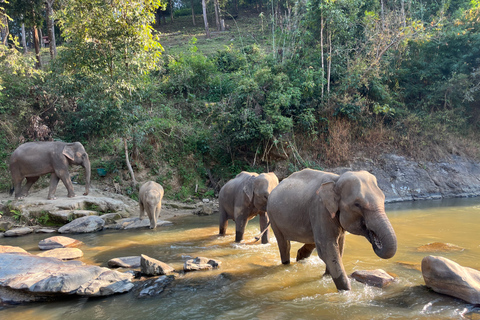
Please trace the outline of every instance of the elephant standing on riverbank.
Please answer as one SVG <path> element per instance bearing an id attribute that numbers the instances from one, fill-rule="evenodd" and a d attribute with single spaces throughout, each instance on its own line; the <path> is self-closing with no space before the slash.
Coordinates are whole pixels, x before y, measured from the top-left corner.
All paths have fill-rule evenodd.
<path id="1" fill-rule="evenodd" d="M 49 192 L 48 199 L 55 199 L 55 193 L 59 180 L 62 180 L 68 192 L 68 197 L 75 197 L 73 185 L 71 181 L 68 169 L 70 165 L 79 165 L 85 168 L 86 176 L 85 191 L 84 195 L 88 195 L 90 184 L 91 171 L 89 158 L 81 142 L 67 143 L 59 141 L 54 142 L 30 142 L 22 144 L 11 154 L 9 166 L 13 183 L 13 187 L 11 194 L 15 191 L 15 199 L 20 199 L 27 196 L 32 185 L 38 180 L 40 176 L 51 173 Z M 22 182 L 26 178 L 27 182 L 22 189 Z"/>
<path id="2" fill-rule="evenodd" d="M 279 248 L 282 264 L 290 264 L 290 241 L 298 241 L 306 244 L 297 251 L 297 261 L 309 257 L 316 247 L 318 255 L 326 263 L 326 274 L 330 274 L 338 290 L 350 290 L 350 283 L 345 271 L 342 261 L 345 237 L 345 231 L 358 235 L 364 236 L 372 245 L 374 252 L 381 258 L 387 259 L 393 257 L 397 248 L 397 242 L 395 233 L 385 213 L 384 206 L 385 195 L 377 186 L 376 178 L 366 171 L 352 172 L 347 172 L 341 175 L 309 169 L 305 169 L 291 175 L 285 179 L 274 189 L 270 195 L 267 207 L 272 228 L 276 237 Z"/>
<path id="3" fill-rule="evenodd" d="M 236 226 L 236 234 L 235 241 L 238 242 L 242 241 L 246 226 L 248 222 L 258 214 L 260 217 L 260 225 L 261 231 L 265 231 L 262 237 L 262 243 L 268 243 L 268 226 L 268 218 L 266 210 L 268 197 L 272 191 L 279 183 L 277 176 L 273 173 L 264 173 L 260 174 L 247 172 L 243 171 L 223 186 L 219 194 L 219 209 L 220 213 L 219 232 L 220 235 L 225 235 L 228 224 L 228 219 L 234 219 Z"/>
<path id="4" fill-rule="evenodd" d="M 142 185 L 139 191 L 140 220 L 144 218 L 145 210 L 150 220 L 150 229 L 155 229 L 157 225 L 157 220 L 160 214 L 161 208 L 161 203 L 164 193 L 163 187 L 159 184 L 153 181 L 149 181 Z"/>

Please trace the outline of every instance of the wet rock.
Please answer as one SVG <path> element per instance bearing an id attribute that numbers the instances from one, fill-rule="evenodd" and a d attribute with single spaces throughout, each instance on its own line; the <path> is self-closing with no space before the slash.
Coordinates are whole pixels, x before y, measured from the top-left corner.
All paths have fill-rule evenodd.
<path id="1" fill-rule="evenodd" d="M 141 220 L 137 217 L 138 218 L 126 218 L 118 220 L 115 224 L 106 226 L 106 229 L 126 229 L 149 228 L 150 226 L 150 220 L 147 218 Z M 157 220 L 157 227 L 163 226 L 172 225 L 172 223 L 168 221 L 161 220 Z"/>
<path id="2" fill-rule="evenodd" d="M 71 260 L 81 258 L 83 255 L 83 251 L 77 248 L 56 248 L 58 249 L 54 249 L 48 250 L 39 254 L 37 254 L 37 256 L 42 257 L 47 257 L 56 258 L 62 260 Z"/>
<path id="3" fill-rule="evenodd" d="M 88 216 L 76 219 L 69 223 L 59 228 L 58 233 L 89 233 L 98 231 L 102 230 L 105 223 L 104 220 L 97 216 Z"/>
<path id="4" fill-rule="evenodd" d="M 433 242 L 435 243 L 430 243 L 417 248 L 418 253 L 419 252 L 449 252 L 464 251 L 464 248 L 457 246 L 453 244 L 447 243 Z"/>
<path id="5" fill-rule="evenodd" d="M 115 267 L 132 268 L 137 268 L 141 266 L 141 257 L 139 256 L 129 256 L 125 257 L 121 257 L 112 259 L 107 262 L 108 267 L 115 268 Z"/>
<path id="6" fill-rule="evenodd" d="M 422 272 L 426 286 L 436 292 L 452 296 L 463 300 L 473 304 L 480 304 L 480 271 L 468 267 L 464 267 L 453 261 L 439 256 L 427 256 L 422 261 Z"/>
<path id="7" fill-rule="evenodd" d="M 147 280 L 142 287 L 141 291 L 139 292 L 138 297 L 141 298 L 150 297 L 158 295 L 164 291 L 166 287 L 170 285 L 174 279 L 174 276 L 170 275 L 171 276 L 162 275 L 164 276 L 161 276 L 157 279 Z"/>
<path id="8" fill-rule="evenodd" d="M 4 235 L 6 237 L 12 237 L 21 236 L 29 234 L 33 232 L 33 229 L 28 227 L 20 227 L 22 228 L 17 228 L 11 229 L 5 232 Z"/>
<path id="9" fill-rule="evenodd" d="M 12 253 L 2 253 L 0 257 L 0 286 L 3 302 L 19 302 L 53 298 L 66 295 L 101 296 L 130 291 L 133 287 L 131 274 L 125 274 L 102 267 L 86 265 L 79 261 L 63 261 L 59 259 Z"/>
<path id="10" fill-rule="evenodd" d="M 57 232 L 57 229 L 47 228 L 40 228 L 35 230 L 35 233 L 53 233 Z"/>
<path id="11" fill-rule="evenodd" d="M 407 269 L 418 270 L 416 271 L 421 271 L 421 264 L 419 263 L 403 261 L 398 261 L 397 264 Z"/>
<path id="12" fill-rule="evenodd" d="M 149 276 L 166 275 L 174 272 L 175 271 L 172 267 L 165 263 L 147 256 L 142 254 L 141 257 L 141 270 L 142 274 Z"/>
<path id="13" fill-rule="evenodd" d="M 29 253 L 23 249 L 24 248 L 14 246 L 0 245 L 0 253 Z"/>
<path id="14" fill-rule="evenodd" d="M 63 236 L 55 236 L 40 241 L 38 246 L 40 250 L 49 250 L 59 248 L 76 247 L 83 244 L 84 243 L 80 241 L 75 239 Z"/>
<path id="15" fill-rule="evenodd" d="M 196 257 L 195 259 L 191 259 L 186 261 L 184 265 L 184 271 L 188 272 L 190 271 L 209 270 L 216 269 L 220 267 L 221 263 L 220 261 L 203 257 Z"/>
<path id="16" fill-rule="evenodd" d="M 378 269 L 374 270 L 362 270 L 356 271 L 351 274 L 351 277 L 360 282 L 368 285 L 377 287 L 382 288 L 388 285 L 394 281 L 394 277 L 390 275 L 382 269 Z"/>

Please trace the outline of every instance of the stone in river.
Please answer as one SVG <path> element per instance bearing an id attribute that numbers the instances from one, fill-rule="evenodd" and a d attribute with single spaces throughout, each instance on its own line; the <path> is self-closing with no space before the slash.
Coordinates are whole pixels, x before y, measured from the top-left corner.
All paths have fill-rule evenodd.
<path id="1" fill-rule="evenodd" d="M 435 242 L 433 243 L 429 243 L 429 244 L 418 247 L 417 250 L 419 252 L 447 252 L 462 251 L 465 249 L 464 248 L 448 243 Z"/>
<path id="2" fill-rule="evenodd" d="M 53 249 L 45 251 L 41 253 L 37 254 L 37 256 L 44 257 L 51 257 L 56 258 L 62 260 L 70 260 L 80 258 L 83 256 L 83 251 L 77 248 L 56 248 L 58 249 Z"/>
<path id="3" fill-rule="evenodd" d="M 55 237 L 50 237 L 40 241 L 38 247 L 39 245 L 40 250 L 47 250 L 59 248 L 76 247 L 84 243 L 81 242 L 81 241 L 71 238 L 63 236 L 53 236 Z"/>
<path id="4" fill-rule="evenodd" d="M 353 272 L 351 276 L 356 280 L 365 284 L 373 286 L 382 288 L 394 281 L 394 277 L 393 277 L 383 270 L 381 269 L 377 269 L 375 270 L 361 270 Z"/>
<path id="5" fill-rule="evenodd" d="M 108 267 L 115 268 L 113 267 L 133 268 L 137 268 L 141 266 L 141 257 L 139 256 L 129 256 L 125 257 L 121 257 L 112 259 L 108 261 Z"/>
<path id="6" fill-rule="evenodd" d="M 196 257 L 195 259 L 191 259 L 186 261 L 184 265 L 184 271 L 190 271 L 209 270 L 216 269 L 220 267 L 221 263 L 220 261 L 203 257 Z"/>
<path id="7" fill-rule="evenodd" d="M 146 275 L 148 276 L 165 275 L 172 273 L 175 271 L 172 267 L 165 263 L 147 256 L 142 254 L 141 257 L 141 272 Z"/>

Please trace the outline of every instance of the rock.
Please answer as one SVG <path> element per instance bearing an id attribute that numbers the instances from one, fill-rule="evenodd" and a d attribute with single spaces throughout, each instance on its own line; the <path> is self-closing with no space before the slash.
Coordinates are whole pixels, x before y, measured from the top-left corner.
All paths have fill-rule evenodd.
<path id="1" fill-rule="evenodd" d="M 81 258 L 83 255 L 83 251 L 77 248 L 56 248 L 58 249 L 53 249 L 37 254 L 37 256 L 42 257 L 49 257 L 56 258 L 62 260 L 69 260 Z"/>
<path id="2" fill-rule="evenodd" d="M 114 225 L 110 225 L 106 228 L 111 229 L 130 229 L 145 228 L 149 228 L 150 226 L 150 220 L 147 218 L 141 220 L 137 217 L 138 218 L 126 218 L 118 220 Z M 168 221 L 161 220 L 157 220 L 157 227 L 162 226 L 172 225 L 172 223 Z"/>
<path id="3" fill-rule="evenodd" d="M 29 253 L 23 249 L 24 248 L 14 246 L 0 245 L 0 253 L 6 253 L 10 252 L 15 253 Z"/>
<path id="4" fill-rule="evenodd" d="M 58 233 L 87 233 L 94 232 L 102 230 L 105 224 L 104 220 L 97 216 L 88 216 L 76 219 L 69 223 L 59 228 Z"/>
<path id="5" fill-rule="evenodd" d="M 421 271 L 421 264 L 419 263 L 404 261 L 398 261 L 397 264 L 407 269 L 411 269 L 414 270 Z"/>
<path id="6" fill-rule="evenodd" d="M 74 210 L 72 213 L 74 218 L 78 218 L 88 216 L 94 215 L 98 215 L 98 213 L 97 211 L 87 210 Z"/>
<path id="7" fill-rule="evenodd" d="M 154 259 L 142 254 L 141 257 L 141 270 L 142 274 L 144 274 L 148 276 L 165 275 L 172 273 L 175 271 L 172 267 L 158 260 Z"/>
<path id="8" fill-rule="evenodd" d="M 132 275 L 122 273 L 101 267 L 86 265 L 79 261 L 63 261 L 59 259 L 12 253 L 2 253 L 0 257 L 0 285 L 3 302 L 19 302 L 43 299 L 54 299 L 64 295 L 102 296 L 129 291 L 133 288 Z"/>
<path id="9" fill-rule="evenodd" d="M 55 236 L 40 241 L 38 247 L 39 245 L 40 250 L 49 250 L 59 248 L 76 247 L 83 244 L 84 243 L 80 241 L 75 239 L 63 236 Z"/>
<path id="10" fill-rule="evenodd" d="M 214 213 L 214 209 L 212 204 L 204 204 L 200 205 L 199 209 L 194 212 L 194 214 L 201 215 L 211 215 Z"/>
<path id="11" fill-rule="evenodd" d="M 99 216 L 104 220 L 106 224 L 112 224 L 116 223 L 116 221 L 121 219 L 123 218 L 121 214 L 119 213 L 110 213 L 106 214 Z"/>
<path id="12" fill-rule="evenodd" d="M 191 259 L 186 261 L 184 265 L 184 271 L 189 272 L 189 271 L 210 270 L 215 269 L 220 267 L 221 263 L 221 262 L 216 260 L 203 257 L 196 257 L 195 259 Z"/>
<path id="13" fill-rule="evenodd" d="M 447 252 L 464 251 L 464 248 L 457 246 L 453 244 L 447 243 L 433 242 L 435 243 L 429 243 L 429 244 L 418 247 L 417 250 L 419 252 Z"/>
<path id="14" fill-rule="evenodd" d="M 35 230 L 35 233 L 54 233 L 58 231 L 56 229 L 46 228 L 40 228 Z"/>
<path id="15" fill-rule="evenodd" d="M 139 298 L 150 297 L 158 295 L 164 291 L 167 286 L 171 284 L 174 279 L 174 276 L 168 276 L 164 275 L 159 277 L 159 278 L 154 280 L 146 281 L 138 295 Z"/>
<path id="16" fill-rule="evenodd" d="M 28 227 L 21 227 L 23 228 L 19 228 L 11 229 L 5 232 L 4 235 L 6 237 L 10 237 L 21 236 L 32 233 L 33 231 L 33 229 Z"/>
<path id="17" fill-rule="evenodd" d="M 49 213 L 50 220 L 56 223 L 59 223 L 64 224 L 68 223 L 74 219 L 72 210 L 61 210 L 57 211 L 54 211 Z"/>
<path id="18" fill-rule="evenodd" d="M 0 231 L 3 231 L 4 232 L 8 230 L 13 227 L 14 223 L 10 221 L 6 220 L 8 221 L 1 221 L 0 224 Z"/>
<path id="19" fill-rule="evenodd" d="M 468 267 L 464 267 L 453 261 L 439 256 L 426 256 L 422 261 L 422 274 L 427 287 L 431 288 L 433 291 L 458 298 L 473 304 L 480 304 L 480 271 Z"/>
<path id="20" fill-rule="evenodd" d="M 125 257 L 121 257 L 112 259 L 107 262 L 108 267 L 112 268 L 116 267 L 131 268 L 137 268 L 141 266 L 141 257 L 139 256 L 129 256 Z"/>
<path id="21" fill-rule="evenodd" d="M 351 277 L 360 282 L 368 285 L 377 287 L 382 288 L 388 285 L 394 281 L 394 277 L 393 277 L 383 270 L 381 269 L 377 269 L 375 270 L 362 270 L 356 271 L 351 274 Z"/>
<path id="22" fill-rule="evenodd" d="M 166 201 L 162 201 L 163 205 L 168 208 L 179 209 L 188 210 L 192 210 L 196 209 L 196 206 L 194 205 L 187 204 L 183 203 L 179 203 Z"/>

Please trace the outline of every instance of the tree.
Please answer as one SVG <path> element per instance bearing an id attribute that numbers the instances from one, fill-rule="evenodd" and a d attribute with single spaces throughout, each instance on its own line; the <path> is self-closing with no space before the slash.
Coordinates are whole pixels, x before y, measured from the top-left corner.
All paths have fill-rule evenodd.
<path id="1" fill-rule="evenodd" d="M 54 0 L 45 0 L 46 8 L 46 16 L 48 29 L 49 47 L 51 58 L 53 59 L 55 58 L 57 54 L 56 49 L 56 44 L 54 27 L 53 8 Z"/>
<path id="2" fill-rule="evenodd" d="M 203 16 L 205 28 L 206 34 L 206 38 L 209 39 L 210 37 L 210 33 L 208 24 L 207 13 L 206 1 L 204 0 L 202 0 Z"/>

